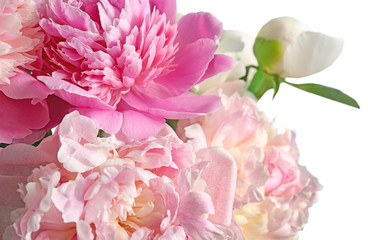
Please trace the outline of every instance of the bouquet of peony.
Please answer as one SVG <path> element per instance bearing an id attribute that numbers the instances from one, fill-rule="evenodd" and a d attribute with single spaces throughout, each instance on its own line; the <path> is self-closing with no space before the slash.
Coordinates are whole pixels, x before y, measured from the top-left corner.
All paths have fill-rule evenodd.
<path id="1" fill-rule="evenodd" d="M 77 239 L 81 240 L 104 239 L 161 239 L 240 239 L 255 240 L 296 239 L 308 219 L 308 209 L 312 206 L 321 187 L 316 178 L 303 166 L 298 163 L 299 154 L 295 141 L 295 132 L 287 130 L 281 134 L 269 119 L 257 107 L 257 101 L 269 90 L 274 90 L 274 97 L 282 83 L 358 108 L 357 102 L 339 90 L 317 84 L 296 84 L 288 82 L 286 78 L 298 78 L 318 72 L 331 65 L 341 53 L 343 40 L 312 31 L 296 19 L 288 17 L 274 19 L 264 25 L 256 38 L 234 31 L 223 31 L 221 22 L 209 13 L 202 12 L 183 15 L 177 14 L 176 0 L 0 0 L 0 235 L 4 240 L 23 239 Z"/>

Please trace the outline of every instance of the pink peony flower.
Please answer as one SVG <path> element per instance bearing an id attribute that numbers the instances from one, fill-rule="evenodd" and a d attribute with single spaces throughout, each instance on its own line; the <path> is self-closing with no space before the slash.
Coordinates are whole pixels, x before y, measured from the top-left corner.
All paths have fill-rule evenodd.
<path id="1" fill-rule="evenodd" d="M 155 0 L 127 0 L 118 2 L 109 0 L 75 1 L 43 0 L 39 7 L 40 25 L 50 38 L 45 47 L 46 61 L 44 71 L 45 76 L 39 77 L 54 93 L 74 106 L 80 113 L 93 119 L 99 127 L 112 134 L 122 131 L 126 135 L 141 139 L 154 134 L 164 126 L 164 118 L 186 118 L 213 111 L 220 105 L 218 99 L 213 96 L 198 96 L 187 92 L 191 87 L 218 72 L 227 70 L 232 64 L 231 58 L 214 54 L 217 48 L 216 41 L 222 30 L 222 24 L 209 13 L 195 13 L 184 16 L 176 24 L 176 1 L 170 0 L 159 1 Z"/>
<path id="2" fill-rule="evenodd" d="M 112 136 L 105 138 L 96 137 L 98 130 L 92 120 L 73 112 L 64 118 L 54 135 L 44 140 L 38 148 L 23 144 L 15 144 L 10 147 L 0 150 L 0 180 L 12 179 L 12 184 L 5 189 L 10 195 L 2 195 L 0 201 L 8 204 L 0 206 L 0 219 L 6 219 L 4 223 L 10 224 L 9 216 L 11 211 L 14 224 L 4 230 L 4 238 L 41 239 L 228 239 L 227 236 L 237 236 L 231 229 L 235 228 L 232 211 L 235 187 L 236 169 L 234 160 L 224 149 L 218 148 L 204 149 L 195 154 L 189 145 L 180 141 L 168 126 L 157 135 L 141 141 L 121 141 Z M 24 171 L 2 171 L 7 168 L 12 169 L 12 162 L 17 165 L 25 165 Z M 16 183 L 19 179 L 21 183 L 19 189 L 20 195 L 15 194 L 17 188 Z"/>
<path id="3" fill-rule="evenodd" d="M 44 35 L 38 25 L 38 20 L 35 9 L 36 9 L 36 3 L 32 0 L 0 0 L 0 84 L 9 84 L 10 80 L 9 78 L 15 75 L 22 70 L 16 68 L 19 66 L 32 70 L 37 70 L 37 64 L 34 63 L 41 52 L 41 48 L 43 43 Z"/>

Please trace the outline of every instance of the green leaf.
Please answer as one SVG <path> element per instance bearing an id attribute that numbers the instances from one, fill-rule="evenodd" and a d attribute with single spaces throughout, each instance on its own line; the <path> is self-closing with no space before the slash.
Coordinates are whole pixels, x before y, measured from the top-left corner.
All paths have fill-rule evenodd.
<path id="1" fill-rule="evenodd" d="M 166 123 L 175 131 L 176 131 L 178 122 L 178 120 L 172 119 L 166 119 Z"/>
<path id="2" fill-rule="evenodd" d="M 1 143 L 0 144 L 0 148 L 4 148 L 8 146 L 9 145 L 11 144 Z"/>
<path id="3" fill-rule="evenodd" d="M 329 87 L 317 84 L 310 84 L 312 83 L 306 84 L 295 84 L 284 81 L 286 83 L 292 86 L 297 88 L 329 99 L 335 101 L 351 106 L 356 108 L 360 108 L 359 104 L 352 98 L 339 90 Z"/>
<path id="4" fill-rule="evenodd" d="M 281 59 L 283 52 L 281 43 L 277 40 L 267 40 L 263 38 L 257 37 L 253 47 L 253 51 L 256 57 L 259 64 L 259 67 L 267 72 L 271 72 L 270 71 L 275 64 Z"/>

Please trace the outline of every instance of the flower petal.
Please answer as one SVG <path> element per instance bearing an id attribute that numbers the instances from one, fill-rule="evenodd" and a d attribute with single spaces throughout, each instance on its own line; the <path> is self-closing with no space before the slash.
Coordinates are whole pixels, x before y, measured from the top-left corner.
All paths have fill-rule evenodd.
<path id="1" fill-rule="evenodd" d="M 175 71 L 169 73 L 157 79 L 156 78 L 156 82 L 164 86 L 168 89 L 170 89 L 171 96 L 179 95 L 187 91 L 199 81 L 205 73 L 209 64 L 213 58 L 213 54 L 215 53 L 217 47 L 216 42 L 210 39 L 201 39 L 180 48 L 179 49 L 172 64 L 176 66 Z"/>
<path id="2" fill-rule="evenodd" d="M 144 139 L 150 136 L 154 135 L 162 129 L 165 125 L 165 120 L 162 118 L 156 117 L 146 113 L 132 110 L 123 111 L 123 123 L 121 131 L 124 135 L 132 138 L 139 139 Z"/>
<path id="3" fill-rule="evenodd" d="M 300 34 L 286 50 L 285 48 L 284 59 L 284 71 L 281 75 L 284 77 L 292 77 L 296 78 L 303 77 L 316 73 L 326 68 L 332 64 L 337 58 L 340 54 L 342 50 L 343 46 L 343 39 L 331 37 L 321 33 L 308 31 Z"/>
<path id="4" fill-rule="evenodd" d="M 178 34 L 176 39 L 179 44 L 179 47 L 183 47 L 200 39 L 207 39 L 216 40 L 221 35 L 222 29 L 222 23 L 211 14 L 209 13 L 199 12 L 201 13 L 191 13 L 184 16 L 179 20 L 178 25 Z M 196 56 L 201 56 L 200 54 Z"/>
<path id="5" fill-rule="evenodd" d="M 88 108 L 107 109 L 112 109 L 112 107 L 102 101 L 102 100 L 79 87 L 68 82 L 57 78 L 44 76 L 41 76 L 37 78 L 46 85 L 50 89 L 54 91 L 55 95 L 75 106 L 80 107 Z"/>
<path id="6" fill-rule="evenodd" d="M 44 127 L 49 121 L 49 114 L 47 105 L 43 102 L 32 104 L 32 99 L 25 99 L 17 100 L 9 98 L 0 91 L 0 123 L 1 121 L 0 130 L 0 142 L 11 143 L 14 138 L 21 139 L 32 133 L 32 129 L 40 129 Z"/>
<path id="7" fill-rule="evenodd" d="M 92 119 L 95 123 L 97 128 L 103 130 L 108 133 L 112 134 L 116 134 L 121 128 L 123 121 L 123 114 L 119 112 L 111 110 L 92 109 L 90 108 L 76 108 L 76 110 L 78 110 L 80 114 L 88 117 Z M 113 124 L 110 123 L 115 123 Z"/>
<path id="8" fill-rule="evenodd" d="M 176 16 L 177 10 L 176 1 L 168 0 L 150 0 L 151 9 L 153 6 L 161 12 L 159 13 L 165 14 L 170 23 L 174 24 L 176 20 Z"/>
<path id="9" fill-rule="evenodd" d="M 228 226 L 231 224 L 233 214 L 232 210 L 236 186 L 237 172 L 236 162 L 229 152 L 222 148 L 208 148 L 200 150 L 197 154 L 197 157 L 205 161 L 211 161 L 207 168 L 205 168 L 201 176 L 206 181 L 212 201 L 216 210 L 214 215 L 210 215 L 208 219 L 213 223 Z"/>
<path id="10" fill-rule="evenodd" d="M 14 99 L 32 99 L 30 98 L 45 99 L 52 92 L 36 79 L 32 76 L 26 73 L 19 73 L 10 79 L 10 85 L 6 84 L 0 85 L 0 90 L 7 96 Z"/>
<path id="11" fill-rule="evenodd" d="M 138 94 L 133 94 L 129 93 L 124 96 L 124 100 L 133 107 L 152 114 L 158 116 L 170 119 L 178 119 L 194 117 L 206 112 L 212 112 L 218 109 L 221 105 L 220 99 L 216 96 L 211 95 L 203 96 L 199 96 L 188 92 L 176 97 L 168 98 L 164 99 L 150 98 L 149 96 Z"/>
<path id="12" fill-rule="evenodd" d="M 10 213 L 14 210 L 18 208 L 24 207 L 24 203 L 21 198 L 20 194 L 17 190 L 19 187 L 19 183 L 26 183 L 26 177 L 10 176 L 4 176 L 0 175 L 0 189 L 1 193 L 0 198 L 0 236 L 2 237 L 5 231 L 6 227 L 12 224 L 10 217 Z"/>
<path id="13" fill-rule="evenodd" d="M 13 144 L 8 146 L 0 151 L 0 174 L 4 176 L 23 176 L 27 177 L 27 176 L 31 175 L 33 169 L 37 167 L 43 163 L 50 163 L 55 161 L 55 158 L 31 145 L 25 144 Z"/>

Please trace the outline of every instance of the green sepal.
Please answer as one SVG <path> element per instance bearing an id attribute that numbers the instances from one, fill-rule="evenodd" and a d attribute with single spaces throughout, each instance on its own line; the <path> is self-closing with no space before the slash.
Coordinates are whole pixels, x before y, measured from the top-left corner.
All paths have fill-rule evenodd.
<path id="1" fill-rule="evenodd" d="M 310 93 L 312 93 L 322 97 L 348 105 L 359 109 L 360 107 L 356 100 L 355 100 L 346 94 L 337 89 L 317 84 L 307 83 L 309 84 L 295 84 L 284 81 L 286 83 L 292 86 Z"/>
<path id="2" fill-rule="evenodd" d="M 266 73 L 260 70 L 258 70 L 253 77 L 253 78 L 248 88 L 248 91 L 252 92 L 258 100 L 259 99 L 264 95 L 264 93 L 270 89 L 274 89 L 275 90 L 273 98 L 274 97 L 275 97 L 279 89 L 280 82 L 278 77 L 279 76 Z"/>
<path id="3" fill-rule="evenodd" d="M 259 66 L 259 68 L 266 71 L 267 72 L 272 72 L 272 67 L 281 59 L 283 52 L 281 43 L 277 40 L 267 40 L 263 38 L 258 37 L 255 41 L 253 48 L 253 51 L 257 59 Z"/>

